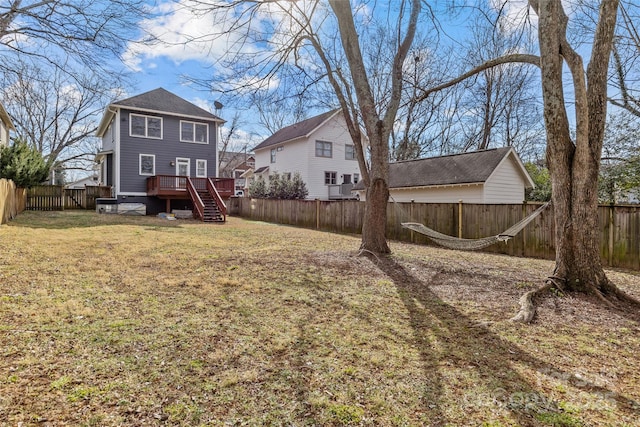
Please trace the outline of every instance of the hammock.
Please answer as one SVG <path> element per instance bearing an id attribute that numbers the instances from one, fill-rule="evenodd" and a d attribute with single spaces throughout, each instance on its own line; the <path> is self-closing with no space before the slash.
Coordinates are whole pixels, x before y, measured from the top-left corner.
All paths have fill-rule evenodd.
<path id="1" fill-rule="evenodd" d="M 420 223 L 401 223 L 402 227 L 406 228 L 427 236 L 431 240 L 440 245 L 451 249 L 464 250 L 479 250 L 491 245 L 499 241 L 505 242 L 514 237 L 541 213 L 551 202 L 547 202 L 541 206 L 535 211 L 503 232 L 497 235 L 476 239 L 467 239 L 459 238 L 443 234 L 431 229 Z"/>

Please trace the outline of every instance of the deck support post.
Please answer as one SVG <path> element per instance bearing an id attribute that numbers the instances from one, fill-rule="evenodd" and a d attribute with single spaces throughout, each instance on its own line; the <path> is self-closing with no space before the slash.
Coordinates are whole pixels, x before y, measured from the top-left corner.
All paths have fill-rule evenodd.
<path id="1" fill-rule="evenodd" d="M 166 199 L 166 213 L 171 213 L 171 199 L 167 198 L 169 199 Z"/>

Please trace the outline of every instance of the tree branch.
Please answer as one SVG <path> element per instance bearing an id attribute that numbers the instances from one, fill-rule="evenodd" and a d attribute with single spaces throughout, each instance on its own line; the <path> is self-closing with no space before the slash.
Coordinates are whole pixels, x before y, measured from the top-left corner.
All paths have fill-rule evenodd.
<path id="1" fill-rule="evenodd" d="M 421 89 L 422 93 L 417 98 L 417 102 L 423 101 L 430 95 L 435 92 L 448 88 L 457 84 L 485 70 L 501 65 L 511 63 L 525 63 L 540 67 L 540 57 L 532 54 L 511 54 L 487 61 L 452 80 L 428 89 Z"/>

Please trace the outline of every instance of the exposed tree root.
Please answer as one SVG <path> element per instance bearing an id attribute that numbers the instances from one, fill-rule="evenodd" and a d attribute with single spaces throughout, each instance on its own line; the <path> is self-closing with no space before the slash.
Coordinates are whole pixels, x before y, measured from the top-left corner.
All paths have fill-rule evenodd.
<path id="1" fill-rule="evenodd" d="M 380 259 L 377 254 L 369 250 L 361 248 L 357 254 L 355 255 L 358 257 L 363 256 L 367 256 L 370 258 L 375 258 L 377 264 L 378 263 L 380 262 Z"/>
<path id="2" fill-rule="evenodd" d="M 516 322 L 530 323 L 536 315 L 535 299 L 544 293 L 554 288 L 562 292 L 566 292 L 564 279 L 556 276 L 550 276 L 545 281 L 543 286 L 539 288 L 526 293 L 519 298 L 520 309 L 516 315 L 509 320 Z M 610 285 L 602 290 L 597 288 L 593 288 L 591 293 L 600 301 L 609 308 L 621 308 L 618 303 L 624 303 L 640 307 L 640 301 L 614 286 Z"/>
<path id="3" fill-rule="evenodd" d="M 600 290 L 596 289 L 595 292 L 596 297 L 608 307 L 610 308 L 614 308 L 615 306 L 615 304 L 603 294 Z"/>
<path id="4" fill-rule="evenodd" d="M 534 302 L 535 298 L 553 288 L 560 290 L 563 290 L 562 279 L 554 276 L 547 278 L 547 279 L 542 287 L 525 293 L 519 300 L 520 308 L 519 312 L 513 317 L 510 320 L 515 322 L 530 323 L 535 316 L 536 310 Z"/>

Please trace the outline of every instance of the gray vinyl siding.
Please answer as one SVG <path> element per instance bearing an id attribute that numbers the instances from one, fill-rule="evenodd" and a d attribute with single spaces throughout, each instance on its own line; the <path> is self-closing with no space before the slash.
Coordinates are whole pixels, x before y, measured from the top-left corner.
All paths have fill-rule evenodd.
<path id="1" fill-rule="evenodd" d="M 196 177 L 196 159 L 202 159 L 207 160 L 207 177 L 216 177 L 216 156 L 217 138 L 216 123 L 212 121 L 198 120 L 189 118 L 184 120 L 200 123 L 209 123 L 209 144 L 204 144 L 180 142 L 180 117 L 137 112 L 123 109 L 121 113 L 120 160 L 120 193 L 137 192 L 146 192 L 146 181 L 148 176 L 139 174 L 139 154 L 146 154 L 155 155 L 155 175 L 176 175 L 176 167 L 169 164 L 179 158 L 190 158 L 190 176 Z M 162 117 L 162 139 L 143 138 L 129 136 L 129 121 L 131 112 L 148 116 Z"/>
<path id="2" fill-rule="evenodd" d="M 114 122 L 112 121 L 102 138 L 102 150 L 105 151 L 113 150 L 115 145 L 114 130 Z"/>

